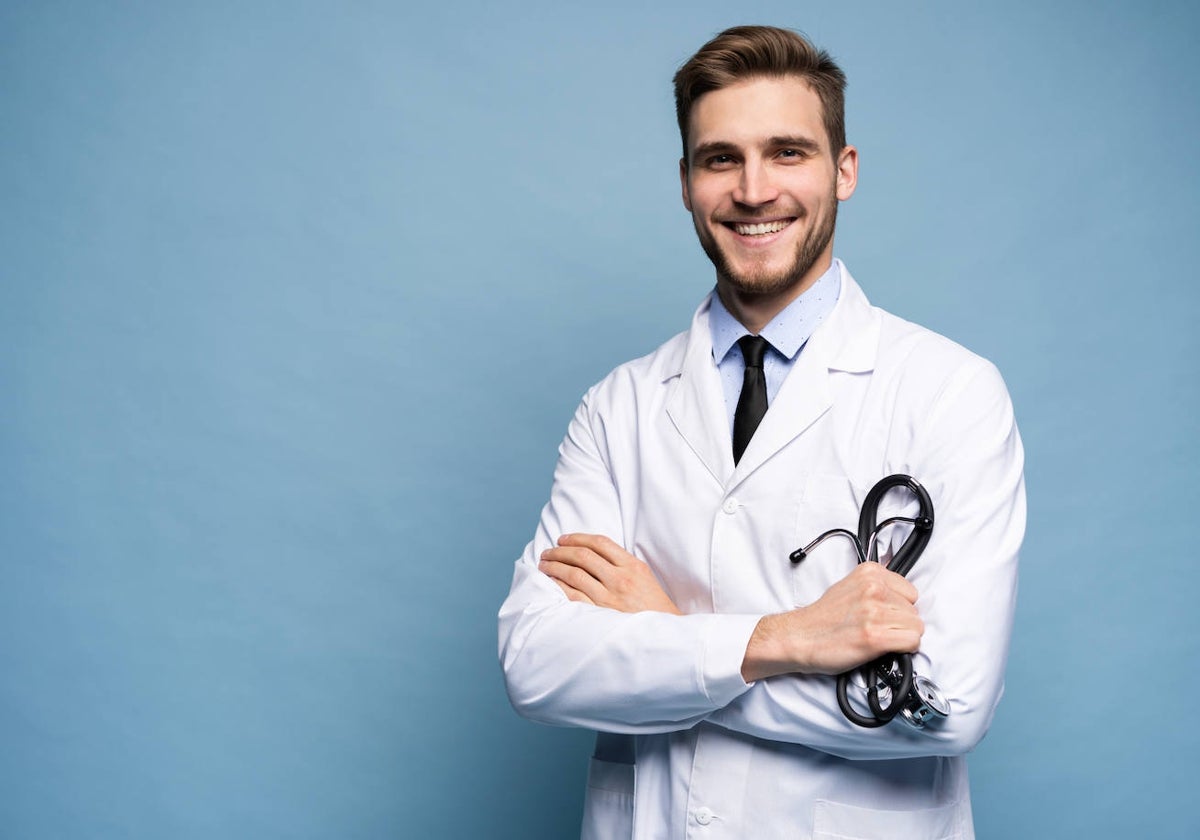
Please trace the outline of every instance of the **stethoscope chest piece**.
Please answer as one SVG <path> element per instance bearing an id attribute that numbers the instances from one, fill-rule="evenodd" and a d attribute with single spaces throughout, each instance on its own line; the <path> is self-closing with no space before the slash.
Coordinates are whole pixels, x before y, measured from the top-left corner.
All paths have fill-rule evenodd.
<path id="1" fill-rule="evenodd" d="M 914 675 L 912 688 L 900 709 L 900 717 L 911 726 L 922 730 L 930 719 L 942 720 L 950 715 L 950 706 L 948 701 L 933 681 L 920 675 Z"/>

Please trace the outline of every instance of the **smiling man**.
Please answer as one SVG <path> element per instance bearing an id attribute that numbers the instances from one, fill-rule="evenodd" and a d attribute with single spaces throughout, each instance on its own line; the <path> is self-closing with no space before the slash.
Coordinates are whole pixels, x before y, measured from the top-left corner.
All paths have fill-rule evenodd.
<path id="1" fill-rule="evenodd" d="M 1006 388 L 993 365 L 948 340 L 873 307 L 833 251 L 837 208 L 857 187 L 858 154 L 845 140 L 842 72 L 828 55 L 791 30 L 740 26 L 719 34 L 681 67 L 675 78 L 683 202 L 716 272 L 716 284 L 684 331 L 648 356 L 619 367 L 586 394 L 562 443 L 553 488 L 534 537 L 516 564 L 511 591 L 500 612 L 500 658 L 516 710 L 535 721 L 595 728 L 600 734 L 589 772 L 583 831 L 584 838 L 973 838 L 965 755 L 984 736 L 1000 697 L 1015 599 L 1018 550 L 1024 533 L 1023 454 Z M 927 548 L 907 577 L 886 567 L 912 530 L 896 526 L 882 539 L 881 562 L 857 563 L 853 548 L 829 546 L 800 564 L 788 562 L 793 550 L 830 528 L 853 526 L 872 484 L 896 472 L 912 475 L 927 489 L 938 514 Z M 868 729 L 840 710 L 833 675 L 903 652 L 942 687 L 949 715 L 917 730 L 897 720 Z"/>
<path id="2" fill-rule="evenodd" d="M 736 318 L 755 332 L 811 286 L 830 266 L 838 201 L 850 198 L 857 182 L 857 150 L 840 142 L 835 151 L 822 123 L 822 102 L 806 80 L 798 76 L 750 78 L 706 94 L 693 103 L 686 129 L 690 146 L 679 163 L 684 205 L 692 214 L 700 243 L 716 267 L 720 298 Z"/>

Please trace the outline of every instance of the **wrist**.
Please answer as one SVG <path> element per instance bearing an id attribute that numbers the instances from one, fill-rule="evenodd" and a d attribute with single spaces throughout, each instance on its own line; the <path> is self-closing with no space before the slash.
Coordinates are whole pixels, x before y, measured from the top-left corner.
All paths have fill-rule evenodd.
<path id="1" fill-rule="evenodd" d="M 742 676 L 746 683 L 782 674 L 802 672 L 803 652 L 803 640 L 792 628 L 790 619 L 794 612 L 766 615 L 760 619 L 749 641 L 742 667 Z"/>

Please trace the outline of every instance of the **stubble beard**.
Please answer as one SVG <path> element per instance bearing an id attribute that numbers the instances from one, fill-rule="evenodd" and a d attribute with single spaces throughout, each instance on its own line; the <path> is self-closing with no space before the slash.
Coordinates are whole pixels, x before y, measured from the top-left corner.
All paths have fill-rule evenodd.
<path id="1" fill-rule="evenodd" d="M 791 265 L 781 272 L 773 273 L 762 271 L 735 272 L 725 254 L 713 236 L 697 222 L 695 226 L 701 246 L 717 271 L 718 278 L 722 280 L 734 291 L 748 295 L 771 295 L 780 293 L 792 288 L 802 281 L 825 251 L 832 239 L 835 229 L 838 204 L 835 187 L 831 192 L 827 206 L 829 211 L 816 220 L 816 224 L 800 242 Z M 797 224 L 803 220 L 801 215 L 792 224 Z"/>

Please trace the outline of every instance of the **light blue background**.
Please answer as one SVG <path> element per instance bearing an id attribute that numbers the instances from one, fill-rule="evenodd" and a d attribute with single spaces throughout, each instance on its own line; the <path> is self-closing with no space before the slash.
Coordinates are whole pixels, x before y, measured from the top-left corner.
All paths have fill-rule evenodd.
<path id="1" fill-rule="evenodd" d="M 971 765 L 980 837 L 1195 837 L 1198 565 L 1189 549 L 1197 505 L 1199 110 L 1196 5 L 1189 2 L 939 3 L 496 3 L 6 3 L 0 7 L 0 837 L 23 838 L 570 837 L 577 829 L 589 735 L 526 724 L 508 709 L 495 657 L 495 613 L 548 490 L 557 443 L 580 394 L 604 373 L 682 329 L 713 278 L 679 202 L 670 75 L 712 33 L 737 22 L 798 26 L 833 51 L 850 75 L 848 132 L 861 151 L 860 190 L 842 209 L 837 249 L 876 303 L 947 334 L 994 360 L 1007 377 L 1027 446 L 1030 517 L 1006 700 Z"/>

